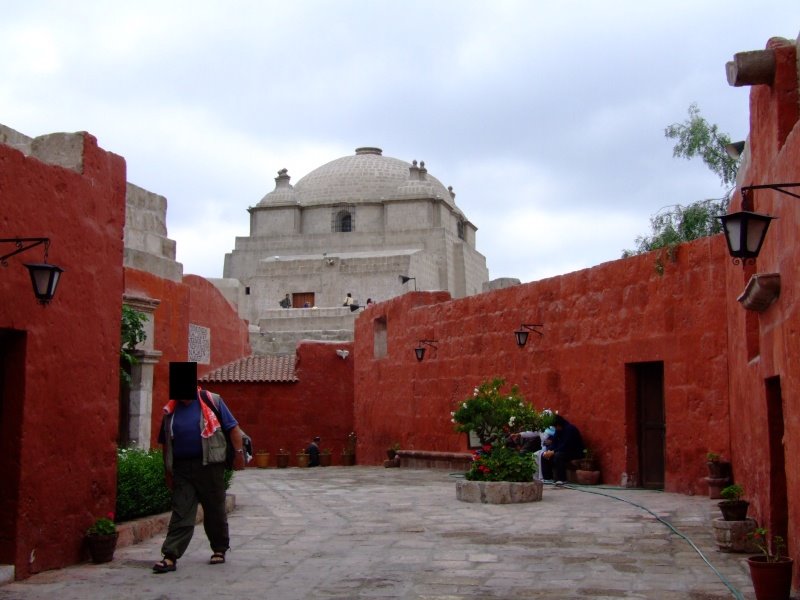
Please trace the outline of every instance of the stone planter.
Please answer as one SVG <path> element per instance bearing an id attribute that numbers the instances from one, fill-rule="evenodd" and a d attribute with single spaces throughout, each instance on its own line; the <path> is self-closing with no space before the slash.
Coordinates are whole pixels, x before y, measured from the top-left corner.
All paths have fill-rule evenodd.
<path id="1" fill-rule="evenodd" d="M 738 521 L 732 521 L 726 520 L 722 517 L 713 518 L 712 525 L 715 538 L 720 551 L 724 552 L 739 553 L 751 553 L 758 552 L 758 548 L 751 539 L 748 538 L 748 534 L 754 531 L 758 525 L 755 519 L 749 518 Z"/>
<path id="2" fill-rule="evenodd" d="M 539 501 L 542 499 L 543 482 L 536 480 L 529 482 L 494 482 L 459 480 L 456 484 L 456 496 L 459 501 L 475 503 L 496 504 L 523 503 Z"/>
<path id="3" fill-rule="evenodd" d="M 721 490 L 728 485 L 728 478 L 705 478 L 708 484 L 709 494 L 709 499 L 721 499 Z"/>

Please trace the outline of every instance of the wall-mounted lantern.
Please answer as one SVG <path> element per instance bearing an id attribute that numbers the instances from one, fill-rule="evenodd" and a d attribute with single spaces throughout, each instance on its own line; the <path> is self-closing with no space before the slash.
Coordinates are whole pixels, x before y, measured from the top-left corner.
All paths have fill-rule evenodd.
<path id="1" fill-rule="evenodd" d="M 421 362 L 424 358 L 426 351 L 425 345 L 432 347 L 434 349 L 439 349 L 435 344 L 438 340 L 419 340 L 418 345 L 414 350 L 417 361 Z"/>
<path id="2" fill-rule="evenodd" d="M 417 291 L 416 277 L 411 277 L 404 275 L 400 275 L 399 277 L 401 284 L 405 285 L 408 281 L 413 280 L 414 282 L 414 291 Z"/>
<path id="3" fill-rule="evenodd" d="M 738 212 L 716 217 L 721 220 L 729 251 L 734 263 L 743 265 L 754 262 L 759 253 L 764 241 L 770 223 L 775 217 L 746 210 Z M 754 203 L 752 194 L 754 190 L 763 189 L 771 189 L 799 199 L 800 195 L 790 192 L 782 188 L 800 187 L 800 183 L 786 183 L 784 184 L 766 184 L 747 186 L 741 188 L 743 200 L 743 208 L 751 208 Z"/>
<path id="4" fill-rule="evenodd" d="M 0 257 L 0 266 L 8 266 L 7 259 L 13 256 L 40 245 L 44 245 L 44 257 L 42 263 L 29 263 L 23 264 L 29 271 L 35 296 L 40 303 L 45 305 L 53 299 L 63 269 L 55 265 L 47 263 L 47 259 L 50 242 L 49 238 L 0 238 L 0 243 L 10 243 L 15 245 L 16 249 Z"/>
<path id="5" fill-rule="evenodd" d="M 529 332 L 536 333 L 542 337 L 543 333 L 537 329 L 544 326 L 542 324 L 521 324 L 519 329 L 514 332 L 517 345 L 521 348 L 525 346 L 529 336 Z"/>

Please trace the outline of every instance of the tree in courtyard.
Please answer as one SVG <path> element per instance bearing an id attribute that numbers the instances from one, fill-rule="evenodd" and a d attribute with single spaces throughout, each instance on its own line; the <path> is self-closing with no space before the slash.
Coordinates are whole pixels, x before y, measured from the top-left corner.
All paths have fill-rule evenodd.
<path id="1" fill-rule="evenodd" d="M 686 206 L 676 205 L 665 207 L 650 219 L 651 235 L 639 236 L 635 239 L 636 249 L 623 251 L 622 258 L 666 247 L 671 248 L 680 243 L 721 232 L 720 221 L 714 217 L 727 212 L 730 193 L 734 186 L 739 165 L 739 160 L 730 156 L 725 149 L 731 142 L 728 135 L 719 131 L 718 126 L 710 124 L 701 115 L 698 107 L 694 102 L 688 109 L 689 118 L 681 123 L 675 123 L 665 128 L 665 137 L 677 140 L 673 149 L 673 156 L 688 159 L 700 157 L 709 169 L 719 177 L 721 184 L 727 188 L 724 196 L 720 198 L 697 201 Z"/>
<path id="2" fill-rule="evenodd" d="M 137 345 L 146 339 L 144 324 L 149 318 L 146 314 L 136 310 L 126 305 L 122 305 L 121 328 L 121 341 L 120 356 L 122 367 L 120 370 L 120 377 L 125 383 L 130 384 L 130 375 L 127 370 L 138 362 L 133 353 Z"/>

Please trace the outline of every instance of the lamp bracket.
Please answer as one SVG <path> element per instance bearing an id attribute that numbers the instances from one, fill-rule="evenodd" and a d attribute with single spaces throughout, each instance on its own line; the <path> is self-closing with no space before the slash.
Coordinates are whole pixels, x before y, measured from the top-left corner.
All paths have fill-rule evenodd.
<path id="1" fill-rule="evenodd" d="M 4 255 L 0 256 L 0 265 L 7 266 L 7 259 L 44 243 L 44 262 L 47 262 L 47 258 L 50 242 L 49 238 L 43 237 L 34 237 L 32 238 L 0 238 L 0 243 L 10 243 L 15 245 L 16 249 Z"/>
<path id="2" fill-rule="evenodd" d="M 524 329 L 538 334 L 543 337 L 543 332 L 536 328 L 544 327 L 542 323 L 536 324 L 521 324 L 519 329 L 523 330 Z"/>
<path id="3" fill-rule="evenodd" d="M 431 347 L 434 349 L 438 349 L 438 347 L 434 344 L 438 343 L 438 340 L 428 340 L 422 339 L 424 340 L 419 340 L 418 346 L 426 345 Z"/>
<path id="4" fill-rule="evenodd" d="M 800 195 L 790 192 L 782 188 L 800 187 L 800 183 L 774 183 L 772 184 L 765 184 L 745 186 L 740 189 L 743 195 L 747 194 L 750 190 L 767 189 L 771 189 L 799 199 Z"/>

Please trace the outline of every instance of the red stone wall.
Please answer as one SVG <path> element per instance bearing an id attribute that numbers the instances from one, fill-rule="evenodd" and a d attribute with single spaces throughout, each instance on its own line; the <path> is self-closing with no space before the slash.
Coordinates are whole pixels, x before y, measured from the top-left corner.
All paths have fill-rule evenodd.
<path id="1" fill-rule="evenodd" d="M 125 268 L 125 293 L 157 299 L 161 301 L 153 316 L 155 322 L 154 349 L 163 352 L 159 362 L 154 368 L 153 381 L 153 394 L 154 404 L 152 413 L 151 444 L 156 445 L 162 407 L 168 401 L 169 385 L 169 362 L 187 360 L 189 323 L 211 328 L 211 362 L 207 365 L 198 364 L 198 378 L 207 372 L 251 353 L 246 323 L 239 318 L 236 310 L 213 285 L 203 278 L 193 275 L 185 276 L 181 283 L 160 278 L 147 272 Z"/>
<path id="2" fill-rule="evenodd" d="M 294 454 L 308 445 L 313 437 L 320 435 L 322 449 L 330 448 L 333 452 L 333 465 L 340 464 L 340 455 L 348 435 L 353 429 L 353 364 L 351 343 L 300 342 L 297 351 L 297 383 L 209 383 L 204 386 L 221 395 L 245 431 L 254 439 L 254 450 L 271 452 L 270 465 L 275 466 L 275 455 L 281 447 L 292 452 L 291 464 L 295 464 Z M 334 351 L 340 348 L 348 350 L 351 356 L 343 360 Z"/>
<path id="3" fill-rule="evenodd" d="M 482 381 L 498 376 L 516 385 L 536 407 L 557 410 L 580 428 L 587 442 L 598 453 L 606 483 L 620 483 L 624 473 L 633 478 L 638 468 L 636 432 L 625 396 L 632 393 L 626 385 L 626 364 L 653 361 L 664 362 L 666 425 L 666 490 L 688 493 L 705 493 L 705 453 L 710 449 L 728 452 L 728 409 L 724 282 L 726 257 L 724 238 L 717 236 L 679 246 L 676 261 L 656 252 L 553 278 L 457 300 L 442 292 L 409 293 L 365 310 L 356 322 L 355 423 L 360 439 L 360 461 L 379 465 L 388 446 L 398 441 L 407 450 L 466 451 L 466 436 L 454 433 L 449 413 Z M 513 333 L 523 323 L 544 323 L 542 338 L 532 334 L 525 348 L 517 347 Z M 385 320 L 388 339 L 386 357 L 374 358 L 375 324 Z M 412 350 L 420 339 L 436 340 L 437 349 L 428 348 L 424 361 L 418 363 Z M 657 259 L 663 263 L 663 274 L 657 273 Z"/>
<path id="4" fill-rule="evenodd" d="M 778 217 L 771 224 L 756 266 L 745 268 L 727 263 L 726 299 L 730 336 L 729 353 L 730 367 L 732 458 L 735 477 L 744 487 L 747 499 L 751 502 L 750 515 L 777 533 L 788 533 L 789 553 L 796 560 L 800 553 L 800 501 L 800 472 L 795 465 L 800 449 L 800 335 L 800 247 L 797 241 L 800 228 L 800 200 L 772 190 L 755 190 L 753 210 Z M 795 44 L 779 45 L 772 42 L 767 46 L 775 48 L 777 69 L 774 84 L 753 86 L 750 97 L 751 121 L 748 141 L 751 157 L 749 165 L 740 174 L 741 185 L 800 182 L 800 127 L 798 123 L 798 82 Z M 780 273 L 782 291 L 776 302 L 763 313 L 747 312 L 737 301 L 752 273 Z M 783 434 L 769 429 L 768 416 L 770 410 L 782 417 Z M 780 398 L 770 401 L 767 391 L 769 382 L 780 381 Z M 741 210 L 741 196 L 737 192 L 731 211 Z M 787 190 L 800 195 L 800 186 Z"/>
<path id="5" fill-rule="evenodd" d="M 124 159 L 100 149 L 94 136 L 83 133 L 83 173 L 79 173 L 32 159 L 9 147 L 0 144 L 0 237 L 49 237 L 51 241 L 48 261 L 65 269 L 54 300 L 44 308 L 35 301 L 25 262 L 42 262 L 41 246 L 9 259 L 7 267 L 0 267 L 0 477 L 3 490 L 0 501 L 0 563 L 15 564 L 17 578 L 81 561 L 83 534 L 94 519 L 114 510 L 116 470 L 115 458 L 118 404 L 120 320 L 123 285 L 122 268 L 126 173 Z"/>

